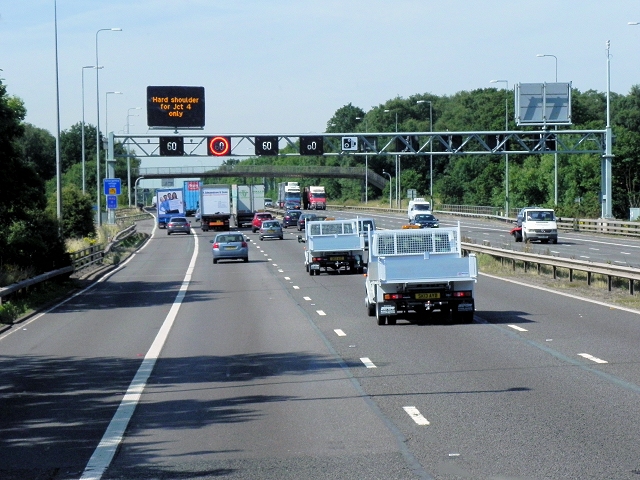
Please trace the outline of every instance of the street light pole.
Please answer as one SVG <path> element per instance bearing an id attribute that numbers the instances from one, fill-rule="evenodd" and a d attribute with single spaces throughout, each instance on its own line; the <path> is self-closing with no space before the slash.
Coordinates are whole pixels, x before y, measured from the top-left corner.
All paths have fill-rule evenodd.
<path id="1" fill-rule="evenodd" d="M 396 208 L 400 208 L 399 201 L 400 179 L 399 180 L 400 174 L 399 157 L 396 153 L 395 158 L 395 173 L 396 177 L 395 184 Z M 395 115 L 395 129 L 396 135 L 398 132 L 398 114 L 396 110 Z M 392 111 L 388 109 L 385 109 L 384 112 L 389 113 Z"/>
<path id="2" fill-rule="evenodd" d="M 505 142 L 504 146 L 505 158 L 505 216 L 508 217 L 509 215 L 509 174 L 508 170 L 509 162 L 508 151 L 507 146 L 506 133 L 508 130 L 508 93 L 509 89 L 507 80 L 491 80 L 490 83 L 505 83 Z"/>
<path id="3" fill-rule="evenodd" d="M 132 204 L 131 199 L 131 191 L 130 187 L 131 181 L 131 173 L 130 156 L 127 156 L 127 179 L 128 201 L 128 205 L 130 208 Z M 140 110 L 142 107 L 133 107 L 128 109 L 127 114 L 126 134 L 130 134 L 129 129 L 130 125 L 129 122 L 129 118 L 132 114 L 128 113 L 132 110 Z M 137 191 L 134 199 L 137 203 Z"/>
<path id="4" fill-rule="evenodd" d="M 111 94 L 122 94 L 122 92 L 116 91 L 108 91 L 105 95 L 105 134 L 107 135 L 107 139 L 109 134 L 108 127 L 108 95 Z M 105 159 L 105 178 L 109 178 L 109 172 L 108 170 L 109 166 L 109 162 Z"/>
<path id="5" fill-rule="evenodd" d="M 86 187 L 85 164 L 85 156 L 86 158 L 85 149 L 85 105 L 84 98 L 85 100 L 84 91 L 84 70 L 89 68 L 93 69 L 97 67 L 93 66 L 82 66 L 82 113 L 81 138 L 81 146 L 82 150 L 81 154 L 82 162 L 82 190 L 84 195 L 86 192 Z"/>
<path id="6" fill-rule="evenodd" d="M 430 205 L 433 210 L 433 156 L 432 152 L 433 142 L 433 137 L 431 137 L 429 141 L 430 153 Z M 432 101 L 418 100 L 416 104 L 428 103 L 429 105 L 430 133 L 434 132 L 433 131 L 432 112 Z"/>
<path id="7" fill-rule="evenodd" d="M 144 176 L 143 176 L 136 178 L 134 190 L 135 190 L 135 199 L 134 199 L 137 204 L 137 196 L 138 182 L 143 179 L 144 179 Z"/>
<path id="8" fill-rule="evenodd" d="M 368 204 L 368 155 L 369 154 L 365 153 L 365 204 Z M 365 133 L 369 132 L 368 131 L 367 119 L 365 118 L 364 117 L 365 125 Z M 355 117 L 357 121 L 358 120 L 363 120 L 363 118 L 361 117 Z"/>
<path id="9" fill-rule="evenodd" d="M 554 204 L 557 208 L 558 202 L 558 164 L 557 141 L 557 133 L 555 140 L 554 167 Z M 558 82 L 557 74 L 558 70 L 558 61 L 557 56 L 550 54 L 537 54 L 536 57 L 553 57 L 555 61 L 555 82 Z M 557 131 L 557 124 L 555 128 Z"/>
<path id="10" fill-rule="evenodd" d="M 98 34 L 102 31 L 122 31 L 122 28 L 109 28 L 107 29 L 100 29 L 96 31 L 95 40 L 95 46 L 96 60 L 95 64 L 96 74 L 96 96 L 97 108 L 96 113 L 97 117 L 96 128 L 96 171 L 97 193 L 97 225 L 101 226 L 101 210 L 100 171 L 100 131 L 99 124 L 100 114 L 99 109 L 100 105 L 99 92 L 99 72 L 98 49 Z"/>
<path id="11" fill-rule="evenodd" d="M 392 200 L 391 181 L 391 175 L 387 172 L 383 170 L 383 175 L 388 175 L 389 177 L 389 207 L 391 210 L 392 206 Z"/>

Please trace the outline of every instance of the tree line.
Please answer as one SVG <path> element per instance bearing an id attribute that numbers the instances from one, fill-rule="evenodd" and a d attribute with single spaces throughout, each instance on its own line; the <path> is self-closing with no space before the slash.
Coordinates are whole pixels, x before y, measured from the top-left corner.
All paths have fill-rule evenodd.
<path id="1" fill-rule="evenodd" d="M 0 265 L 3 269 L 29 267 L 37 272 L 49 270 L 69 261 L 64 256 L 64 238 L 95 236 L 94 207 L 96 196 L 96 126 L 85 124 L 85 194 L 82 190 L 82 123 L 76 123 L 60 134 L 62 198 L 62 224 L 56 220 L 56 138 L 46 130 L 24 122 L 26 107 L 20 99 L 9 94 L 6 86 L 0 79 L 0 152 L 4 165 L 3 193 L 0 197 Z M 366 111 L 350 103 L 337 109 L 327 123 L 326 132 L 391 132 L 502 131 L 505 127 L 505 107 L 508 112 L 509 130 L 521 130 L 514 122 L 514 97 L 501 89 L 485 88 L 442 97 L 428 93 L 390 99 Z M 433 196 L 436 204 L 484 205 L 501 208 L 506 204 L 504 155 L 433 156 Z M 613 190 L 612 208 L 615 218 L 629 218 L 629 209 L 640 206 L 640 86 L 634 86 L 627 95 L 611 93 L 611 114 L 614 137 L 612 182 Z M 563 216 L 595 218 L 601 216 L 600 156 L 595 154 L 560 154 L 559 161 L 557 213 Z M 509 203 L 513 208 L 531 205 L 554 206 L 554 154 L 509 155 Z M 574 89 L 572 95 L 572 129 L 601 130 L 605 128 L 606 110 L 606 93 L 593 90 L 584 92 Z M 406 198 L 407 189 L 415 189 L 422 197 L 429 194 L 431 170 L 428 157 L 402 156 L 401 197 Z M 259 164 L 349 166 L 363 166 L 363 157 L 345 156 L 310 157 L 288 156 L 253 158 L 239 161 Z M 330 199 L 360 201 L 364 197 L 362 182 L 350 179 L 305 178 L 305 183 L 324 185 Z M 394 156 L 369 156 L 369 168 L 378 173 L 395 171 Z M 115 176 L 122 179 L 126 194 L 127 158 L 120 156 L 116 159 Z M 137 178 L 140 160 L 118 143 L 116 153 L 129 156 L 133 178 Z M 382 191 L 368 185 L 368 199 L 387 198 L 389 186 Z M 243 183 L 248 179 L 228 179 L 230 183 Z M 283 178 L 275 181 L 296 180 Z"/>

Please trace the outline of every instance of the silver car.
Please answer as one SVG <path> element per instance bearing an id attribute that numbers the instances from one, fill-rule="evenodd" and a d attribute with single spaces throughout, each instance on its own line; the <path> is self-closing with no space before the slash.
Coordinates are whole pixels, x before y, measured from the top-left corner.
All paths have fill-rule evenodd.
<path id="1" fill-rule="evenodd" d="M 180 232 L 188 234 L 191 234 L 191 229 L 190 222 L 184 217 L 171 217 L 169 221 L 166 225 L 167 233 L 169 235 Z"/>
<path id="2" fill-rule="evenodd" d="M 259 231 L 259 237 L 261 241 L 267 238 L 276 238 L 282 240 L 283 238 L 283 231 L 282 226 L 279 221 L 275 220 L 266 220 L 262 222 L 261 227 Z"/>
<path id="3" fill-rule="evenodd" d="M 248 246 L 245 239 L 241 233 L 231 232 L 225 233 L 218 233 L 214 239 L 209 241 L 212 245 L 213 264 L 215 264 L 222 259 L 232 259 L 243 260 L 244 262 L 248 262 Z"/>

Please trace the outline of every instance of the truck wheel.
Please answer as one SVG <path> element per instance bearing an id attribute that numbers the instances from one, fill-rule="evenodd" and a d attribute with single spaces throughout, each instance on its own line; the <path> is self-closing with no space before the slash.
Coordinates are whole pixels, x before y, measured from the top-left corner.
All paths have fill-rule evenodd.
<path id="1" fill-rule="evenodd" d="M 452 308 L 452 322 L 457 323 L 468 324 L 473 323 L 474 313 L 474 309 L 471 311 L 458 312 L 458 307 L 457 305 Z"/>
<path id="2" fill-rule="evenodd" d="M 217 259 L 214 258 L 213 260 L 213 264 L 217 264 Z"/>
<path id="3" fill-rule="evenodd" d="M 390 316 L 388 317 L 387 318 L 387 324 L 390 325 L 396 325 L 396 317 L 392 317 Z"/>
<path id="4" fill-rule="evenodd" d="M 378 305 L 376 304 L 374 304 L 374 306 L 376 313 L 377 324 L 380 326 L 383 325 L 385 325 L 386 321 L 386 317 L 380 315 Z"/>
<path id="5" fill-rule="evenodd" d="M 557 244 L 557 238 L 555 238 L 551 240 L 552 245 L 553 244 Z"/>
<path id="6" fill-rule="evenodd" d="M 306 272 L 309 272 L 310 270 L 309 268 L 309 264 L 305 264 Z"/>
<path id="7" fill-rule="evenodd" d="M 376 305 L 369 302 L 368 294 L 365 288 L 365 308 L 366 306 L 368 316 L 372 317 L 376 315 Z"/>

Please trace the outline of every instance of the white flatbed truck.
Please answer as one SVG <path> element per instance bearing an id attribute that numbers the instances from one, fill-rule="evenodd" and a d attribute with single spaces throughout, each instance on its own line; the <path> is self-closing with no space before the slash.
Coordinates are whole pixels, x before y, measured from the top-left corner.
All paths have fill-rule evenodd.
<path id="1" fill-rule="evenodd" d="M 477 277 L 477 260 L 474 254 L 467 257 L 462 256 L 459 223 L 457 227 L 433 229 L 408 228 L 392 230 L 377 230 L 370 236 L 368 265 L 365 283 L 365 305 L 368 315 L 376 317 L 378 325 L 395 324 L 397 317 L 412 311 L 416 313 L 418 323 L 425 323 L 431 311 L 438 310 L 448 319 L 450 313 L 453 323 L 472 323 L 475 309 L 474 288 Z"/>
<path id="2" fill-rule="evenodd" d="M 298 240 L 305 243 L 305 269 L 311 275 L 319 275 L 323 269 L 326 273 L 331 269 L 340 273 L 346 271 L 362 273 L 366 262 L 365 238 L 359 234 L 357 219 L 344 220 L 309 221 L 305 226 L 305 237 L 298 236 Z"/>

